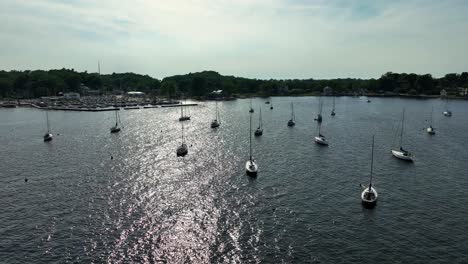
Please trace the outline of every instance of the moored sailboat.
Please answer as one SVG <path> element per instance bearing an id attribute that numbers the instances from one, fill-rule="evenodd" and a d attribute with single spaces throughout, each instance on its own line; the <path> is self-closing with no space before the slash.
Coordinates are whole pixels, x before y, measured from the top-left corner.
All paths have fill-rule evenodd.
<path id="1" fill-rule="evenodd" d="M 177 156 L 185 156 L 188 152 L 188 148 L 185 142 L 184 131 L 184 123 L 182 123 L 182 130 L 181 145 L 177 148 L 176 152 Z"/>
<path id="2" fill-rule="evenodd" d="M 293 102 L 291 102 L 291 118 L 288 122 L 287 125 L 291 127 L 294 126 L 295 126 L 295 116 Z"/>
<path id="3" fill-rule="evenodd" d="M 401 126 L 400 136 L 399 149 L 396 149 L 392 150 L 392 155 L 397 158 L 402 160 L 409 161 L 413 161 L 412 153 L 404 149 L 402 145 L 403 144 L 404 124 L 405 113 L 405 109 L 403 109 L 402 119 Z"/>
<path id="4" fill-rule="evenodd" d="M 335 110 L 335 96 L 333 96 L 333 104 L 331 114 L 331 116 L 335 116 L 336 115 Z"/>
<path id="5" fill-rule="evenodd" d="M 248 175 L 254 177 L 257 175 L 258 170 L 258 166 L 255 160 L 252 155 L 252 114 L 250 114 L 249 136 L 249 160 L 246 162 L 245 167 L 247 176 Z"/>
<path id="6" fill-rule="evenodd" d="M 432 106 L 431 113 L 429 127 L 426 129 L 428 134 L 433 135 L 435 134 L 435 128 L 433 126 L 433 108 Z"/>
<path id="7" fill-rule="evenodd" d="M 374 152 L 374 135 L 372 138 L 372 147 L 370 177 L 369 184 L 366 188 L 365 186 L 361 184 L 361 186 L 365 188 L 364 189 L 361 194 L 361 201 L 362 205 L 366 208 L 374 208 L 377 203 L 378 195 L 377 191 L 373 185 L 372 186 L 373 172 Z"/>
<path id="8" fill-rule="evenodd" d="M 215 118 L 211 123 L 211 128 L 216 128 L 220 126 L 220 121 L 218 109 L 218 103 L 216 100 L 216 109 Z"/>
<path id="9" fill-rule="evenodd" d="M 44 142 L 47 142 L 52 140 L 53 139 L 53 135 L 50 131 L 50 126 L 49 121 L 48 110 L 46 110 L 46 117 L 47 131 L 43 137 Z"/>
<path id="10" fill-rule="evenodd" d="M 111 127 L 110 132 L 113 133 L 117 133 L 121 131 L 121 128 L 119 126 L 120 117 L 119 114 L 119 110 L 116 110 L 115 113 L 115 126 Z"/>
<path id="11" fill-rule="evenodd" d="M 261 136 L 263 133 L 263 129 L 262 118 L 261 107 L 259 110 L 259 125 L 257 129 L 256 129 L 254 134 L 256 135 L 254 136 Z"/>

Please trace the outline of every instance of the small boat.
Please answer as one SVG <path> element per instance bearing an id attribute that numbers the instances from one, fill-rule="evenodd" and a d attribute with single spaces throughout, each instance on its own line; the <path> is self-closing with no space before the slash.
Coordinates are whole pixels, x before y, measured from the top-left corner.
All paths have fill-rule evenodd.
<path id="1" fill-rule="evenodd" d="M 402 147 L 403 142 L 404 126 L 405 109 L 403 109 L 402 120 L 401 124 L 400 141 L 400 145 L 399 149 L 396 149 L 392 150 L 392 155 L 397 158 L 402 160 L 409 161 L 413 161 L 412 153 L 406 150 Z"/>
<path id="2" fill-rule="evenodd" d="M 335 110 L 335 96 L 333 96 L 333 104 L 331 114 L 331 116 L 335 116 L 336 115 Z"/>
<path id="3" fill-rule="evenodd" d="M 252 155 L 252 114 L 250 114 L 250 118 L 249 135 L 249 147 L 250 151 L 249 160 L 247 161 L 245 165 L 246 173 L 249 176 L 253 177 L 257 176 L 258 168 L 258 166 L 254 159 Z"/>
<path id="4" fill-rule="evenodd" d="M 293 104 L 291 101 L 291 118 L 288 122 L 287 125 L 291 127 L 294 126 L 295 126 L 295 117 Z"/>
<path id="5" fill-rule="evenodd" d="M 252 99 L 250 99 L 250 108 L 249 112 L 252 113 L 254 113 L 254 110 L 252 106 Z"/>
<path id="6" fill-rule="evenodd" d="M 211 128 L 216 128 L 220 126 L 220 121 L 218 109 L 218 103 L 216 100 L 216 111 L 215 118 L 211 123 Z"/>
<path id="7" fill-rule="evenodd" d="M 185 142 L 184 133 L 184 123 L 182 123 L 182 140 L 181 145 L 177 148 L 176 153 L 178 157 L 181 156 L 186 156 L 184 155 L 188 154 L 188 148 Z"/>
<path id="8" fill-rule="evenodd" d="M 120 117 L 117 109 L 115 112 L 115 126 L 111 127 L 110 132 L 113 133 L 117 133 L 121 131 L 121 129 L 118 124 L 120 120 Z"/>
<path id="9" fill-rule="evenodd" d="M 48 142 L 52 140 L 53 139 L 53 135 L 50 131 L 50 127 L 48 114 L 48 110 L 46 110 L 46 119 L 47 127 L 47 131 L 43 137 L 44 142 Z"/>
<path id="10" fill-rule="evenodd" d="M 370 103 L 372 101 L 369 99 L 367 99 L 367 103 Z"/>
<path id="11" fill-rule="evenodd" d="M 266 101 L 265 104 L 270 104 L 270 102 L 268 101 Z"/>
<path id="12" fill-rule="evenodd" d="M 273 101 L 270 106 L 271 111 L 273 108 Z"/>
<path id="13" fill-rule="evenodd" d="M 321 133 L 321 123 L 319 123 L 318 126 L 318 137 L 317 135 L 314 139 L 317 144 L 325 146 L 328 146 L 328 141 Z"/>
<path id="14" fill-rule="evenodd" d="M 445 103 L 445 109 L 447 109 L 443 112 L 444 116 L 450 117 L 452 116 L 452 112 L 448 109 L 448 105 L 449 103 L 448 98 L 446 98 Z"/>
<path id="15" fill-rule="evenodd" d="M 179 121 L 186 121 L 191 119 L 192 118 L 188 115 L 184 115 L 184 103 L 182 103 L 180 107 L 181 107 L 181 115 L 179 119 Z"/>
<path id="16" fill-rule="evenodd" d="M 256 135 L 254 136 L 261 136 L 263 133 L 263 129 L 262 118 L 261 109 L 260 107 L 259 118 L 259 125 L 257 129 L 256 129 L 254 134 Z"/>
<path id="17" fill-rule="evenodd" d="M 377 191 L 376 191 L 375 187 L 372 186 L 373 172 L 373 165 L 374 157 L 373 159 L 374 149 L 374 135 L 372 138 L 372 145 L 371 164 L 370 179 L 369 184 L 366 188 L 362 183 L 361 186 L 365 188 L 364 189 L 361 194 L 361 202 L 364 207 L 370 209 L 375 207 L 377 203 L 378 195 Z"/>
<path id="18" fill-rule="evenodd" d="M 435 134 L 435 128 L 433 126 L 433 107 L 431 111 L 430 122 L 429 127 L 426 129 L 428 134 L 433 135 Z"/>
<path id="19" fill-rule="evenodd" d="M 323 102 L 321 97 L 319 97 L 319 113 L 317 114 L 317 118 L 313 119 L 316 121 L 320 123 L 322 122 L 322 116 Z"/>

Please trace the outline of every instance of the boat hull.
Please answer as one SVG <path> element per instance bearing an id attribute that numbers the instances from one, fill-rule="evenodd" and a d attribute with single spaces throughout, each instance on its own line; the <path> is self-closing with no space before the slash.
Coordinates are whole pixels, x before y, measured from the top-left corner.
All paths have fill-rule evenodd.
<path id="1" fill-rule="evenodd" d="M 48 142 L 52 140 L 53 139 L 53 135 L 50 133 L 46 133 L 48 134 L 45 134 L 43 138 L 44 142 Z"/>
<path id="2" fill-rule="evenodd" d="M 295 126 L 295 122 L 291 120 L 289 120 L 287 124 L 289 127 Z"/>
<path id="3" fill-rule="evenodd" d="M 409 154 L 405 154 L 404 152 L 397 150 L 392 150 L 392 155 L 396 158 L 397 158 L 401 160 L 412 162 L 413 160 L 412 156 L 409 152 Z"/>
<path id="4" fill-rule="evenodd" d="M 261 129 L 257 129 L 254 134 L 256 136 L 261 136 L 263 134 L 263 130 Z"/>
<path id="5" fill-rule="evenodd" d="M 443 112 L 444 116 L 446 116 L 448 117 L 452 116 L 452 112 L 450 111 L 445 111 Z"/>
<path id="6" fill-rule="evenodd" d="M 219 122 L 215 121 L 214 120 L 211 124 L 211 128 L 216 128 L 220 126 Z"/>
<path id="7" fill-rule="evenodd" d="M 364 207 L 369 209 L 373 208 L 377 205 L 378 195 L 377 191 L 372 187 L 371 188 L 371 193 L 374 194 L 370 197 L 368 197 L 369 189 L 369 187 L 366 187 L 361 194 L 361 202 L 363 206 Z"/>
<path id="8" fill-rule="evenodd" d="M 185 121 L 190 120 L 190 117 L 184 116 L 186 117 L 181 117 L 180 116 L 179 121 Z"/>
<path id="9" fill-rule="evenodd" d="M 328 146 L 328 141 L 323 137 L 318 136 L 314 138 L 314 140 L 317 144 L 325 146 Z"/>
<path id="10" fill-rule="evenodd" d="M 186 145 L 187 144 L 182 144 L 182 145 L 178 147 L 176 152 L 177 156 L 184 156 L 188 154 L 188 149 Z"/>
<path id="11" fill-rule="evenodd" d="M 257 176 L 258 169 L 258 165 L 252 160 L 248 160 L 246 163 L 245 167 L 246 169 L 246 174 L 253 177 Z"/>
<path id="12" fill-rule="evenodd" d="M 110 129 L 110 133 L 117 133 L 121 131 L 122 130 L 118 127 L 113 127 Z"/>
<path id="13" fill-rule="evenodd" d="M 428 129 L 427 127 L 427 133 L 431 135 L 434 135 L 435 134 L 435 130 L 433 128 L 429 127 Z"/>

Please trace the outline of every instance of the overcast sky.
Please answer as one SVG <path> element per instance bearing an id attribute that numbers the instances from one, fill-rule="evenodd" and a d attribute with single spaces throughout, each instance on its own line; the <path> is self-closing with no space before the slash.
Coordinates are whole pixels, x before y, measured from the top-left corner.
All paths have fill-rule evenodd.
<path id="1" fill-rule="evenodd" d="M 33 69 L 72 68 L 79 71 L 97 72 L 97 62 L 101 60 L 101 73 L 134 72 L 160 78 L 172 75 L 205 70 L 215 70 L 222 74 L 256 78 L 293 78 L 378 77 L 387 71 L 400 72 L 430 73 L 437 77 L 446 73 L 468 71 L 468 0 L 450 0 L 444 1 L 422 0 L 393 1 L 365 0 L 348 1 L 332 0 L 162 0 L 0 0 L 0 69 Z"/>

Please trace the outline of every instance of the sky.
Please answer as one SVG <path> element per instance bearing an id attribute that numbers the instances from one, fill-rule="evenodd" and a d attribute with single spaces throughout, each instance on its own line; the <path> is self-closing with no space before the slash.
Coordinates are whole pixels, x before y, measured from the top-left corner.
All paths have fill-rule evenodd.
<path id="1" fill-rule="evenodd" d="M 133 72 L 161 78 L 173 75 L 214 69 L 222 74 L 264 79 L 312 78 L 317 79 L 340 78 L 377 78 L 386 72 L 429 73 L 438 78 L 448 73 L 468 71 L 468 0 L 408 0 L 404 1 L 366 0 L 170 0 L 0 0 L 0 70 L 26 70 L 62 68 L 72 68 L 79 71 L 97 72 L 97 65 L 100 60 L 102 73 L 123 72 Z"/>

